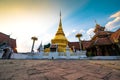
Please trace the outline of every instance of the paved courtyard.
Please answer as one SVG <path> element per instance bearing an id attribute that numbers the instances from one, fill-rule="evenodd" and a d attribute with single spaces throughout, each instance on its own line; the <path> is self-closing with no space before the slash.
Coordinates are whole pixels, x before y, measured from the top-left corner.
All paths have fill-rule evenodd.
<path id="1" fill-rule="evenodd" d="M 0 60 L 0 80 L 120 80 L 120 60 L 114 60 L 116 61 L 109 60 L 105 61 L 105 60 L 72 60 Z"/>

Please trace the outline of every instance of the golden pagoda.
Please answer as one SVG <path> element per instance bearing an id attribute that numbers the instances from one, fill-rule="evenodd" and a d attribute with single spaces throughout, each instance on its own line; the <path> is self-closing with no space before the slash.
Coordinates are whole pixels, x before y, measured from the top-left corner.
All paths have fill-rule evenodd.
<path id="1" fill-rule="evenodd" d="M 60 20 L 58 29 L 56 34 L 55 35 L 54 39 L 51 40 L 51 43 L 54 44 L 58 45 L 58 52 L 65 52 L 66 50 L 66 46 L 68 45 L 68 41 L 66 37 L 65 36 L 62 26 L 61 15 L 61 11 L 60 14 Z"/>

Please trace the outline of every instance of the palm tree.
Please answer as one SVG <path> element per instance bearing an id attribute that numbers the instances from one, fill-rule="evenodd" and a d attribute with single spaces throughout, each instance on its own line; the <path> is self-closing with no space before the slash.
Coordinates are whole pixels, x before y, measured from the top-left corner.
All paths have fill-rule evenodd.
<path id="1" fill-rule="evenodd" d="M 31 52 L 33 52 L 34 45 L 36 40 L 38 40 L 38 38 L 34 36 L 34 37 L 31 38 L 33 41 Z"/>
<path id="2" fill-rule="evenodd" d="M 81 51 L 82 49 L 80 37 L 83 35 L 79 33 L 77 34 L 76 35 L 77 39 L 78 37 L 80 48 Z"/>

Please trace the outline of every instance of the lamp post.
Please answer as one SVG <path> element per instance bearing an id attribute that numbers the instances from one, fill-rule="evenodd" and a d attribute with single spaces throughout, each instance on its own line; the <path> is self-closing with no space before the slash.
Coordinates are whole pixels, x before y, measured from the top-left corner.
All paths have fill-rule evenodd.
<path id="1" fill-rule="evenodd" d="M 78 37 L 80 49 L 81 51 L 82 49 L 80 37 L 83 35 L 79 33 L 77 34 L 76 35 L 77 39 Z"/>
<path id="2" fill-rule="evenodd" d="M 34 45 L 36 40 L 38 40 L 38 38 L 34 36 L 34 37 L 31 38 L 33 41 L 31 52 L 33 52 Z"/>

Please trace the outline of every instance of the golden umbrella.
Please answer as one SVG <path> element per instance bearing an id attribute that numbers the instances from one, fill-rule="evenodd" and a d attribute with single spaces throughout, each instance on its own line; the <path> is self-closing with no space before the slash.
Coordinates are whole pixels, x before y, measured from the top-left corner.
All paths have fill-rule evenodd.
<path id="1" fill-rule="evenodd" d="M 79 33 L 77 34 L 76 35 L 77 39 L 78 37 L 80 48 L 81 51 L 82 49 L 80 37 L 83 35 Z"/>
<path id="2" fill-rule="evenodd" d="M 34 36 L 34 37 L 31 38 L 33 41 L 31 52 L 33 52 L 34 45 L 36 40 L 38 40 L 38 38 Z"/>

